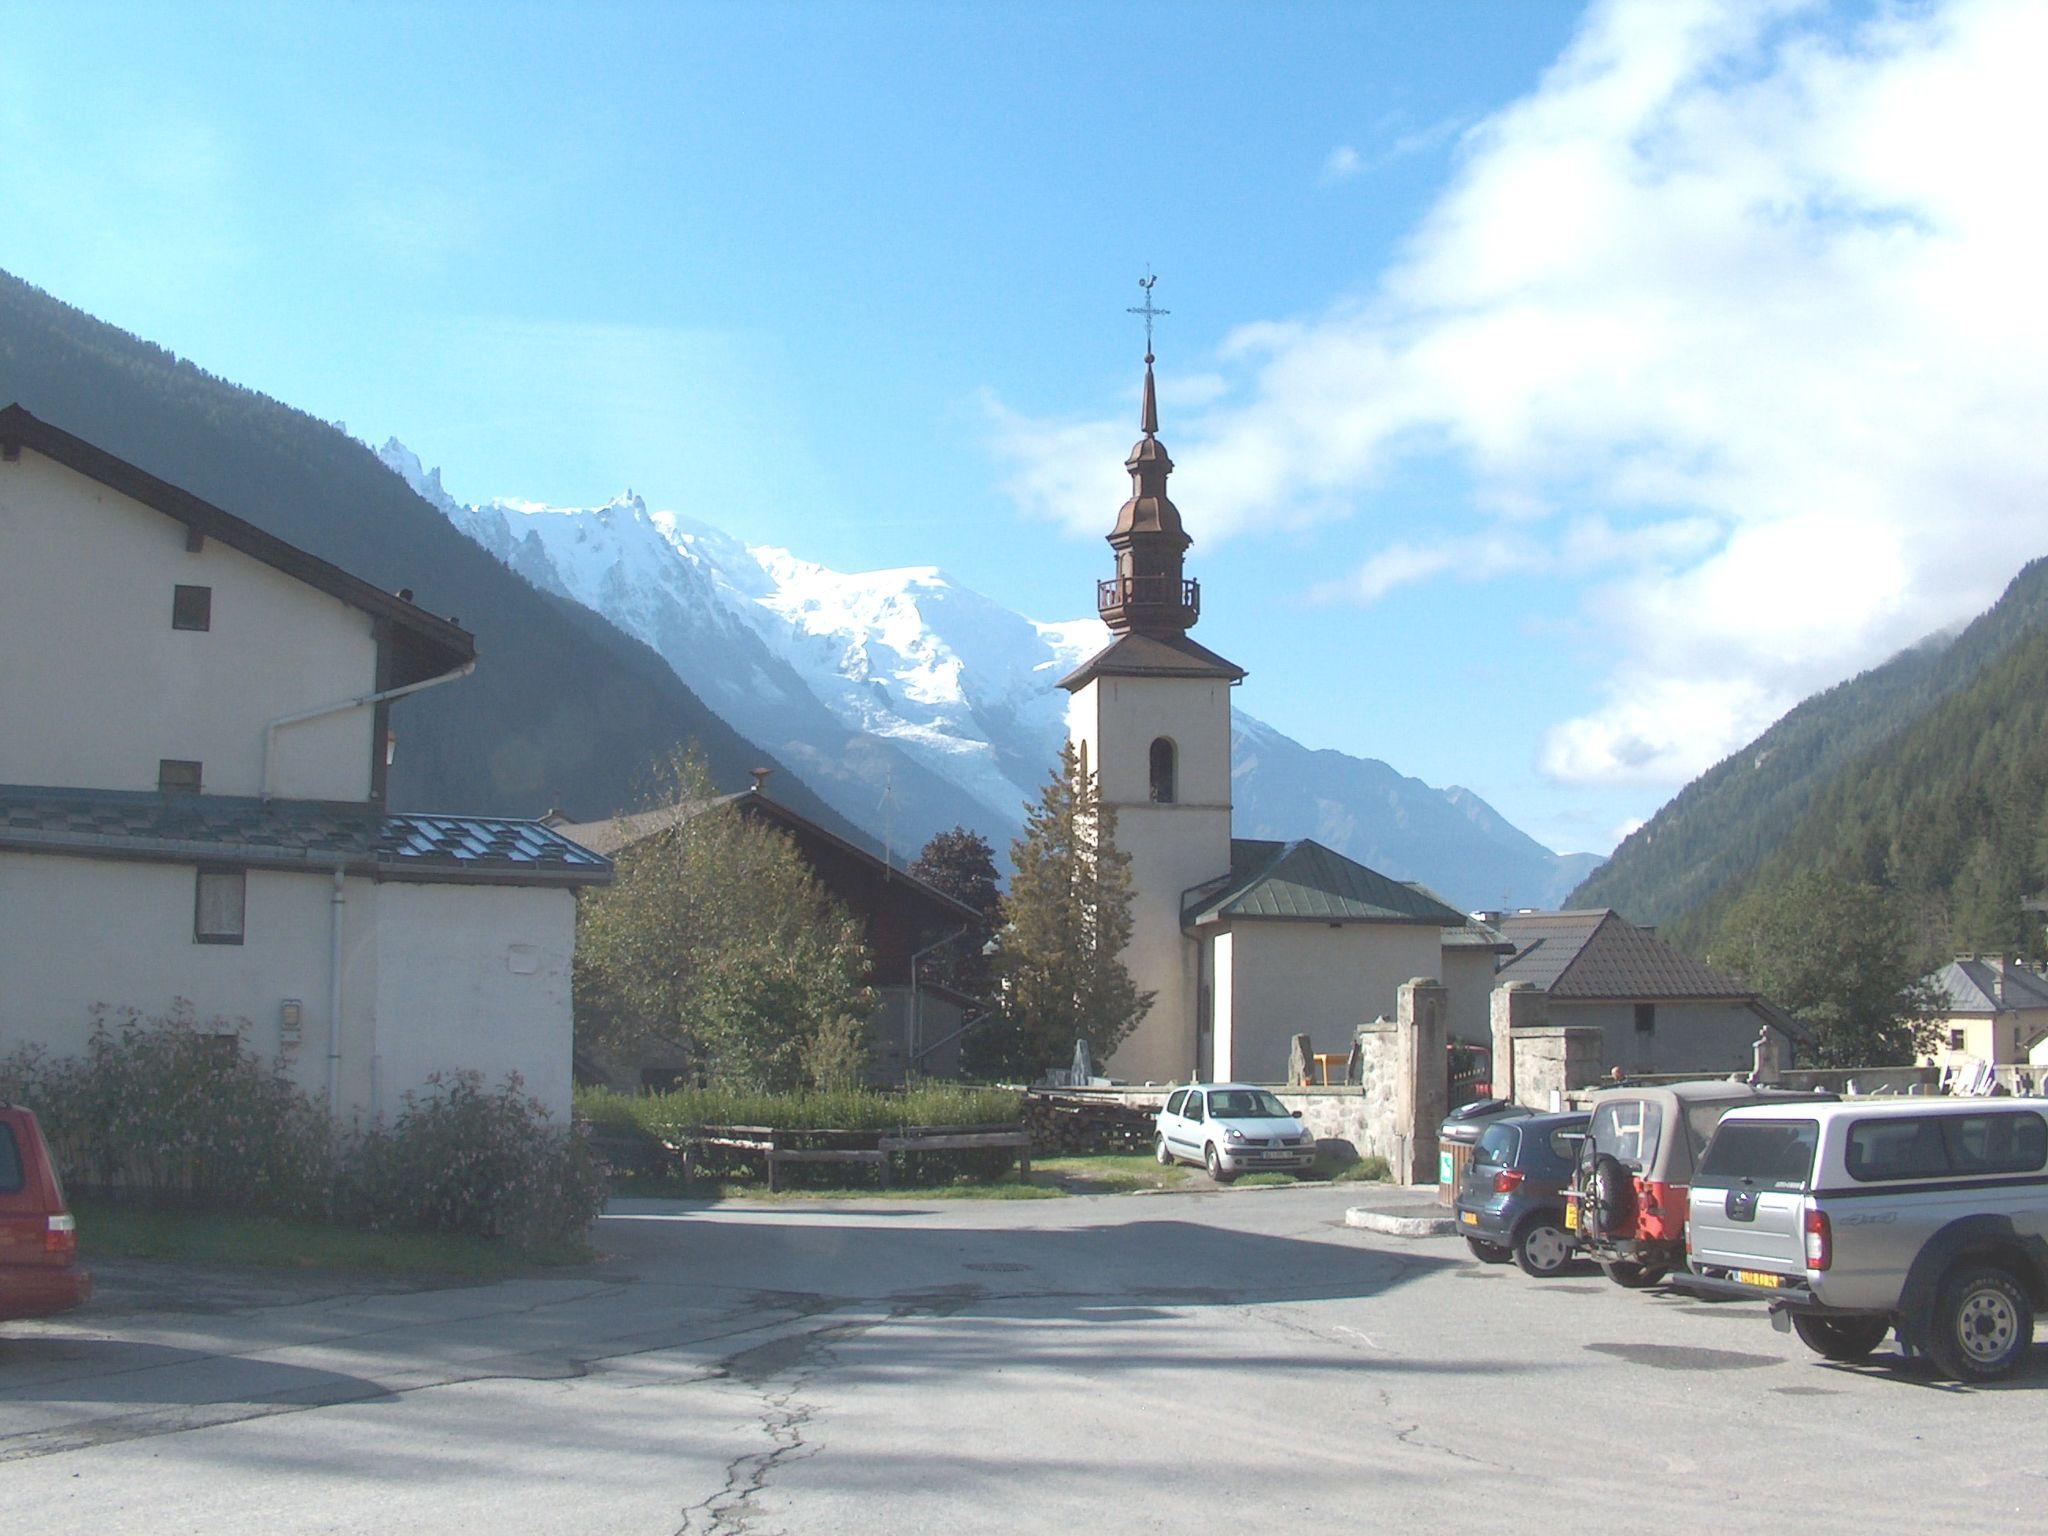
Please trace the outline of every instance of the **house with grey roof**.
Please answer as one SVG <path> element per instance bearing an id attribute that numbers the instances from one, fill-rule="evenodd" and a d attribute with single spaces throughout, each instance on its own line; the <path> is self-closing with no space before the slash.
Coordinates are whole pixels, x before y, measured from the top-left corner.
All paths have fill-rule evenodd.
<path id="1" fill-rule="evenodd" d="M 2048 1066 L 2048 973 L 2011 955 L 1970 953 L 1959 956 L 1926 979 L 1938 1001 L 1932 1021 L 1937 1034 L 1934 1049 L 1922 1055 L 1921 1062 L 1946 1068 L 1982 1064 Z"/>
<path id="2" fill-rule="evenodd" d="M 1325 1052 L 1347 1050 L 1358 1025 L 1393 1014 L 1400 984 L 1418 977 L 1441 978 L 1453 992 L 1446 1000 L 1452 1037 L 1483 1041 L 1494 954 L 1501 941 L 1420 885 L 1397 881 L 1313 841 L 1232 840 L 1230 874 L 1184 893 L 1182 928 L 1194 941 L 1216 1080 L 1285 1081 L 1292 1035 L 1302 1033 Z"/>
<path id="3" fill-rule="evenodd" d="M 0 977 L 0 1041 L 69 1056 L 86 1047 L 98 1012 L 166 1015 L 183 999 L 203 1028 L 276 1066 L 344 1121 L 390 1116 L 435 1074 L 474 1070 L 495 1084 L 513 1072 L 558 1116 L 570 1108 L 570 978 L 577 888 L 610 879 L 610 861 L 534 820 L 396 811 L 387 805 L 391 707 L 409 694 L 460 680 L 477 664 L 467 631 L 13 406 L 0 409 L 0 721 Z"/>
<path id="4" fill-rule="evenodd" d="M 1788 1060 L 1802 1032 L 1796 1022 L 1740 979 L 1702 963 L 1609 909 L 1489 915 L 1490 924 L 1514 949 L 1496 972 L 1496 984 L 1526 982 L 1545 994 L 1545 1024 L 1597 1028 L 1603 1036 L 1603 1066 L 1632 1074 L 1747 1072 L 1755 1065 L 1754 1044 L 1766 1028 L 1777 1038 L 1780 1062 Z"/>

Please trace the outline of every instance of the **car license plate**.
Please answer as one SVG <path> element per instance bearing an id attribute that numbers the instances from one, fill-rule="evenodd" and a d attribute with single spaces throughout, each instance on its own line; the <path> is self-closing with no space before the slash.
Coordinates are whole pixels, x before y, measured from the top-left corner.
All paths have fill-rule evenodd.
<path id="1" fill-rule="evenodd" d="M 1566 1230 L 1576 1230 L 1578 1226 L 1578 1206 L 1576 1201 L 1567 1201 L 1564 1210 L 1564 1223 Z"/>
<path id="2" fill-rule="evenodd" d="M 1784 1282 L 1783 1277 L 1775 1273 L 1744 1270 L 1737 1270 L 1735 1277 L 1738 1282 L 1762 1288 L 1781 1288 Z"/>
<path id="3" fill-rule="evenodd" d="M 1463 1212 L 1461 1215 L 1461 1220 L 1465 1225 L 1478 1226 L 1478 1219 L 1475 1213 L 1469 1212 Z"/>

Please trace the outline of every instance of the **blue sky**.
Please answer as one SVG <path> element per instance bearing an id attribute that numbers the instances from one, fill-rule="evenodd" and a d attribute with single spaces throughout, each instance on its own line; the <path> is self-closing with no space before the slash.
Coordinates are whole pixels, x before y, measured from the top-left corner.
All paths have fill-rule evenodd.
<path id="1" fill-rule="evenodd" d="M 2023 61 L 2043 55 L 2041 8 L 1990 1 L 1874 8 L 1663 1 L 1628 5 L 1116 6 L 0 6 L 0 266 L 226 376 L 439 463 L 454 494 L 588 504 L 621 490 L 845 569 L 929 563 L 1037 618 L 1075 617 L 1090 603 L 1136 414 L 1138 275 L 1158 268 L 1164 428 L 1206 598 L 1202 638 L 1252 670 L 1239 704 L 1309 743 L 1380 757 L 1435 784 L 1466 783 L 1553 847 L 1597 849 L 1793 701 L 1988 603 L 2023 560 L 2048 549 L 2045 341 L 2030 258 L 2041 249 L 2038 110 Z"/>

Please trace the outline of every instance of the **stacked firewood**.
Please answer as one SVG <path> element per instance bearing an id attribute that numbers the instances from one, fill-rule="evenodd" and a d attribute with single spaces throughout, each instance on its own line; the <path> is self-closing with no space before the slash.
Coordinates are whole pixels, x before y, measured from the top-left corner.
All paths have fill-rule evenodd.
<path id="1" fill-rule="evenodd" d="M 1148 1152 L 1153 1145 L 1155 1108 L 1134 1106 L 1112 1097 L 1035 1090 L 1026 1095 L 1024 1124 L 1031 1133 L 1033 1154 Z"/>

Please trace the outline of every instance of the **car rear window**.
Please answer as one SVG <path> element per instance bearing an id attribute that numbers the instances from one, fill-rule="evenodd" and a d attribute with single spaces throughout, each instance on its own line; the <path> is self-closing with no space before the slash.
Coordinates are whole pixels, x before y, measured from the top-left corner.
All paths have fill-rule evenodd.
<path id="1" fill-rule="evenodd" d="M 1495 1124 L 1485 1128 L 1479 1138 L 1473 1153 L 1473 1161 L 1490 1165 L 1513 1166 L 1517 1158 L 1521 1137 L 1519 1127 L 1511 1124 Z"/>
<path id="2" fill-rule="evenodd" d="M 1600 1103 L 1593 1112 L 1589 1133 L 1598 1152 L 1610 1155 L 1640 1173 L 1654 1161 L 1661 1136 L 1662 1114 L 1659 1105 L 1641 1100 L 1620 1100 Z"/>
<path id="3" fill-rule="evenodd" d="M 1968 1175 L 2036 1172 L 2048 1164 L 2048 1124 L 2038 1112 L 2020 1110 L 1973 1114 L 1861 1120 L 1850 1126 L 1845 1161 L 1851 1177 L 1862 1182 Z"/>
<path id="4" fill-rule="evenodd" d="M 23 1189 L 25 1181 L 24 1169 L 19 1147 L 12 1127 L 0 1122 L 0 1194 L 16 1194 Z"/>
<path id="5" fill-rule="evenodd" d="M 1819 1129 L 1815 1120 L 1725 1120 L 1720 1123 L 1709 1144 L 1694 1183 L 1743 1184 L 1776 1190 L 1805 1190 L 1811 1177 Z"/>

